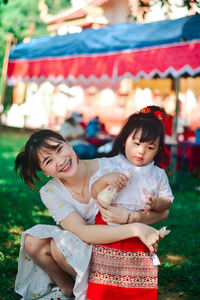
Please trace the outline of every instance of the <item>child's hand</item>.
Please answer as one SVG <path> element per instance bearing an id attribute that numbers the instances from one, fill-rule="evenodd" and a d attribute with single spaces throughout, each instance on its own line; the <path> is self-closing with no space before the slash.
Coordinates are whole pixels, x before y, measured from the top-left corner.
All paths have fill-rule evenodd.
<path id="1" fill-rule="evenodd" d="M 107 184 L 108 185 L 114 186 L 115 187 L 119 190 L 123 189 L 126 185 L 129 179 L 125 174 L 116 172 L 115 173 L 111 173 L 104 175 L 104 180 Z"/>
<path id="2" fill-rule="evenodd" d="M 143 190 L 143 191 L 145 195 L 146 200 L 145 205 L 146 205 L 144 209 L 145 214 L 146 213 L 152 210 L 154 210 L 156 202 L 156 198 L 151 195 L 144 189 Z"/>

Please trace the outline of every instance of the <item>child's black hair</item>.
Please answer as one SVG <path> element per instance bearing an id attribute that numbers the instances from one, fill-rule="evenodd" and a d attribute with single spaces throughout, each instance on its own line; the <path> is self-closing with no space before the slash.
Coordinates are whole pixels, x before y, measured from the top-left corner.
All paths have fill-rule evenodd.
<path id="1" fill-rule="evenodd" d="M 167 116 L 163 108 L 156 106 L 147 106 L 146 108 L 138 112 L 133 114 L 130 116 L 118 135 L 115 139 L 112 150 L 115 155 L 122 154 L 126 157 L 125 151 L 125 147 L 126 141 L 130 134 L 133 133 L 132 139 L 136 135 L 139 130 L 142 130 L 141 139 L 140 137 L 140 142 L 150 142 L 148 141 L 154 142 L 158 136 L 160 139 L 158 152 L 154 158 L 155 165 L 159 165 L 159 164 L 164 158 L 164 146 L 165 128 L 162 122 L 159 118 L 166 118 Z"/>

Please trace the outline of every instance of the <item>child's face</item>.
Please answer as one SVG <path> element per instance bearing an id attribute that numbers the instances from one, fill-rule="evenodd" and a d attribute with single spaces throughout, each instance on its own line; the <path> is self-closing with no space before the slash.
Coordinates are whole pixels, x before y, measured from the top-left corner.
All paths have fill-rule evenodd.
<path id="1" fill-rule="evenodd" d="M 152 161 L 157 153 L 158 152 L 160 139 L 159 136 L 154 142 L 148 141 L 150 142 L 140 142 L 141 135 L 143 130 L 139 130 L 133 139 L 134 131 L 129 135 L 126 141 L 125 146 L 125 152 L 127 160 L 133 164 L 137 166 L 142 166 L 146 165 Z"/>

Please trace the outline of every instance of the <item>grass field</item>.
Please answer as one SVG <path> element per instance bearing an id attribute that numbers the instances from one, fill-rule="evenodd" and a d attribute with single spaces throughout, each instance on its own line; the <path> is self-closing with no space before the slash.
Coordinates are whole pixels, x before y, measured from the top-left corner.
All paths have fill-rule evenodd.
<path id="1" fill-rule="evenodd" d="M 44 206 L 40 200 L 39 193 L 30 191 L 20 179 L 13 171 L 14 160 L 16 155 L 24 144 L 30 134 L 14 131 L 8 131 L 1 128 L 0 137 L 0 206 L 0 276 L 0 299 L 5 300 L 21 299 L 14 291 L 14 283 L 17 270 L 17 261 L 20 244 L 20 235 L 26 229 L 38 223 L 43 223 L 54 224 L 52 219 L 48 214 Z M 184 190 L 180 193 L 175 185 L 173 191 L 175 198 L 174 203 L 170 210 L 170 217 L 165 221 L 155 225 L 156 228 L 167 225 L 172 232 L 160 242 L 159 246 L 158 255 L 162 263 L 159 269 L 159 299 L 164 299 L 166 300 L 184 298 L 182 299 L 200 299 L 200 230 L 200 192 L 192 190 Z M 193 175 L 186 173 L 185 182 L 189 185 L 200 184 L 198 179 Z"/>

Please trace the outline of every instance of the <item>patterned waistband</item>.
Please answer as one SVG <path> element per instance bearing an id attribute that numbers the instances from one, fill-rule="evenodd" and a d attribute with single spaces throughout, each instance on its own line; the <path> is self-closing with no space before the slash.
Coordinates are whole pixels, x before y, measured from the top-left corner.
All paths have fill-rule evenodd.
<path id="1" fill-rule="evenodd" d="M 93 245 L 93 250 L 92 257 L 90 265 L 90 270 L 89 281 L 94 283 L 106 285 L 110 285 L 119 287 L 134 288 L 144 288 L 153 289 L 157 288 L 158 283 L 157 280 L 157 269 L 158 268 L 154 267 L 151 255 L 149 253 L 139 252 L 134 252 L 116 249 L 111 248 L 99 245 Z"/>

